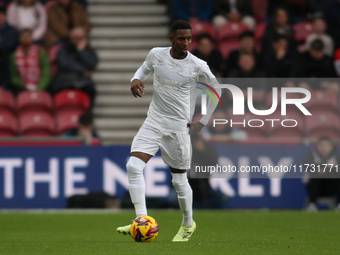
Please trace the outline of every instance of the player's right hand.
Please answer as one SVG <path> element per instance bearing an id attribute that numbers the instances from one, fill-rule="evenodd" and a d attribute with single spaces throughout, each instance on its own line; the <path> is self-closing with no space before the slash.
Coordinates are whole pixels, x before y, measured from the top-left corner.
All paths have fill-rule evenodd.
<path id="1" fill-rule="evenodd" d="M 135 97 L 142 97 L 142 96 L 144 93 L 145 88 L 143 84 L 140 80 L 136 79 L 134 79 L 131 84 L 131 92 L 134 96 Z"/>

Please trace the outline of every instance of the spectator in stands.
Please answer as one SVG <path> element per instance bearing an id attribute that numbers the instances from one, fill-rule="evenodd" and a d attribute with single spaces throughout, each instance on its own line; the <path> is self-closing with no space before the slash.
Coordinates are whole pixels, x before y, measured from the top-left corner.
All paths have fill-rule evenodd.
<path id="1" fill-rule="evenodd" d="M 337 198 L 337 209 L 340 210 L 340 178 L 339 174 L 334 171 L 334 167 L 340 164 L 340 157 L 338 152 L 336 148 L 329 137 L 322 137 L 317 140 L 316 148 L 310 151 L 305 160 L 303 164 L 309 164 L 310 167 L 307 170 L 307 175 L 304 179 L 309 199 L 307 210 L 314 211 L 318 210 L 316 205 L 318 197 L 332 197 L 335 195 Z M 333 169 L 330 169 L 331 164 L 333 164 Z M 311 169 L 315 169 L 316 171 L 312 172 Z M 320 173 L 318 170 L 316 169 L 320 169 Z M 314 165 L 315 167 L 310 166 Z"/>
<path id="2" fill-rule="evenodd" d="M 284 9 L 284 8 L 280 7 L 274 11 L 273 21 L 269 23 L 267 27 L 264 35 L 262 39 L 262 53 L 264 56 L 268 54 L 272 49 L 272 45 L 273 39 L 277 34 L 285 35 L 287 38 L 289 43 L 289 47 L 292 52 L 296 52 L 296 44 L 294 36 L 294 31 L 290 23 L 289 16 L 288 12 Z"/>
<path id="3" fill-rule="evenodd" d="M 331 57 L 333 56 L 334 52 L 334 46 L 333 39 L 327 34 L 326 33 L 327 26 L 326 22 L 323 18 L 319 17 L 319 18 L 314 19 L 313 23 L 314 33 L 311 34 L 307 37 L 306 42 L 306 49 L 309 50 L 312 42 L 317 39 L 319 39 L 323 41 L 324 47 L 325 54 L 326 54 Z"/>
<path id="4" fill-rule="evenodd" d="M 228 77 L 235 78 L 258 78 L 263 77 L 261 72 L 256 69 L 256 61 L 254 55 L 251 53 L 245 52 L 241 52 L 239 56 L 238 67 L 229 72 Z M 231 84 L 236 84 L 243 92 L 246 99 L 247 97 L 247 88 L 252 86 L 253 90 L 253 104 L 256 109 L 261 109 L 265 106 L 264 102 L 266 90 L 265 84 L 259 79 L 256 83 L 253 79 L 236 79 L 234 83 L 231 80 Z"/>
<path id="5" fill-rule="evenodd" d="M 65 133 L 64 136 L 69 137 L 81 137 L 85 145 L 96 145 L 100 144 L 100 140 L 94 128 L 93 123 L 92 115 L 88 113 L 87 113 L 80 116 L 78 122 L 78 128 Z"/>
<path id="6" fill-rule="evenodd" d="M 267 55 L 265 63 L 265 73 L 267 77 L 281 77 L 279 78 L 288 77 L 293 77 L 295 69 L 295 59 L 294 55 L 289 51 L 287 38 L 283 35 L 277 34 L 273 40 L 273 51 Z"/>
<path id="7" fill-rule="evenodd" d="M 327 33 L 330 34 L 333 39 L 335 44 L 335 48 L 336 48 L 340 47 L 340 23 L 339 19 L 340 15 L 340 1 L 338 0 L 330 0 L 326 5 L 324 13 L 325 20 L 326 20 L 328 25 L 328 29 Z"/>
<path id="8" fill-rule="evenodd" d="M 245 52 L 250 53 L 254 55 L 256 60 L 256 69 L 261 70 L 262 68 L 262 63 L 260 55 L 255 51 L 255 42 L 254 33 L 250 31 L 244 31 L 240 36 L 240 45 L 239 49 L 237 49 L 229 53 L 228 57 L 225 63 L 225 65 L 224 76 L 227 77 L 230 71 L 238 66 L 238 61 L 240 53 L 241 52 Z"/>
<path id="9" fill-rule="evenodd" d="M 57 73 L 53 84 L 52 93 L 54 94 L 62 90 L 69 89 L 78 89 L 83 91 L 89 95 L 92 105 L 96 92 L 94 87 L 94 83 L 91 77 L 92 73 L 97 66 L 98 60 L 96 53 L 91 48 L 88 43 L 88 40 L 85 29 L 81 27 L 75 27 L 70 33 L 70 41 L 58 51 L 56 60 L 57 66 Z"/>
<path id="10" fill-rule="evenodd" d="M 6 9 L 0 7 L 0 51 L 3 52 L 8 52 L 6 53 L 16 50 L 14 49 L 18 46 L 19 38 L 19 34 L 17 30 L 9 25 L 6 21 Z"/>
<path id="11" fill-rule="evenodd" d="M 253 53 L 245 52 L 240 52 L 239 54 L 237 67 L 231 70 L 229 73 L 228 77 L 241 78 L 249 78 L 262 77 L 262 76 L 261 72 L 256 69 L 256 61 L 255 57 Z"/>
<path id="12" fill-rule="evenodd" d="M 232 128 L 229 123 L 225 124 L 218 124 L 214 127 L 211 125 L 207 125 L 207 126 L 203 128 L 202 135 L 205 141 L 209 142 L 220 143 L 226 143 L 236 141 L 245 140 L 248 138 L 246 132 L 242 130 L 236 128 Z M 232 109 L 230 108 L 226 110 L 225 110 L 221 108 L 214 111 L 212 119 L 219 119 L 231 121 L 230 120 L 232 117 Z"/>
<path id="13" fill-rule="evenodd" d="M 51 80 L 51 76 L 49 60 L 47 54 L 39 48 L 39 46 L 33 44 L 33 38 L 31 30 L 23 30 L 20 34 L 20 45 L 11 56 L 10 60 L 11 82 L 17 92 L 24 90 L 45 90 L 49 85 Z"/>
<path id="14" fill-rule="evenodd" d="M 68 38 L 70 31 L 75 27 L 82 27 L 87 33 L 90 29 L 90 25 L 87 14 L 81 4 L 74 0 L 56 0 L 56 3 L 51 6 L 48 11 L 48 29 L 45 36 L 45 43 L 48 48 L 55 44 L 65 42 Z"/>
<path id="15" fill-rule="evenodd" d="M 309 51 L 302 54 L 301 55 L 298 61 L 297 68 L 296 72 L 298 77 L 313 78 L 319 78 L 336 77 L 335 69 L 334 67 L 332 58 L 324 54 L 324 43 L 319 39 L 317 39 L 312 42 L 311 47 Z"/>
<path id="16" fill-rule="evenodd" d="M 216 77 L 222 77 L 222 65 L 223 59 L 222 55 L 218 50 L 214 49 L 212 37 L 208 34 L 205 33 L 200 35 L 197 38 L 197 47 L 193 52 L 194 55 L 200 58 L 205 61 L 206 61 L 212 72 Z"/>
<path id="17" fill-rule="evenodd" d="M 184 20 L 190 22 L 201 21 L 206 22 L 210 22 L 214 9 L 214 1 L 208 0 L 173 0 L 171 4 L 171 8 L 172 16 L 173 20 Z"/>
<path id="18" fill-rule="evenodd" d="M 189 181 L 191 186 L 193 190 L 193 207 L 198 209 L 207 208 L 216 208 L 214 209 L 222 208 L 222 205 L 228 202 L 228 197 L 219 190 L 213 190 L 210 185 L 209 180 L 210 176 L 211 176 L 209 172 L 203 173 L 195 173 L 196 166 L 201 168 L 203 171 L 203 167 L 214 166 L 218 163 L 218 156 L 214 148 L 205 142 L 198 134 L 191 135 L 193 153 L 192 151 L 192 161 Z"/>
<path id="19" fill-rule="evenodd" d="M 256 24 L 256 22 L 253 16 L 252 7 L 252 0 L 217 0 L 216 2 L 215 11 L 216 15 L 213 19 L 213 23 L 216 29 L 217 29 L 228 22 L 232 22 L 234 21 L 241 22 L 247 25 L 249 28 L 254 29 Z"/>
<path id="20" fill-rule="evenodd" d="M 32 31 L 32 35 L 34 42 L 42 44 L 44 35 L 46 31 L 47 25 L 47 14 L 45 9 L 43 5 L 36 0 L 16 0 L 10 4 L 7 11 L 7 15 L 8 23 L 20 31 L 27 29 Z"/>
<path id="21" fill-rule="evenodd" d="M 330 1 L 328 0 L 307 0 L 307 7 L 309 15 L 310 16 L 314 18 L 320 17 L 324 17 L 324 12 L 326 4 Z"/>

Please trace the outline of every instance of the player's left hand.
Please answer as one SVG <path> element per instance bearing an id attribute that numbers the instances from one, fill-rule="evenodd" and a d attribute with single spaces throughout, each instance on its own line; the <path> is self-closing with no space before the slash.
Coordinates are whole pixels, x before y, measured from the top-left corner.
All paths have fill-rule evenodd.
<path id="1" fill-rule="evenodd" d="M 199 133 L 204 126 L 201 122 L 197 121 L 194 121 L 194 122 L 190 124 L 190 132 L 188 133 Z"/>

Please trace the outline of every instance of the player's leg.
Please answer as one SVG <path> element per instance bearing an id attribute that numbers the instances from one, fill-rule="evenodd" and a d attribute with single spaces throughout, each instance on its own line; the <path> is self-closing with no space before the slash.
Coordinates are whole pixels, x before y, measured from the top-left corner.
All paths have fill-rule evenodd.
<path id="1" fill-rule="evenodd" d="M 188 241 L 197 226 L 193 220 L 192 214 L 192 205 L 193 197 L 192 190 L 188 181 L 186 170 L 190 169 L 191 161 L 191 147 L 190 138 L 189 134 L 169 134 L 163 136 L 160 148 L 162 153 L 162 157 L 165 163 L 169 165 L 171 170 L 172 178 L 172 183 L 177 193 L 178 200 L 180 208 L 182 212 L 183 217 L 182 222 L 180 229 L 177 234 L 172 241 Z"/>
<path id="2" fill-rule="evenodd" d="M 182 224 L 189 227 L 193 225 L 192 209 L 192 205 L 193 195 L 191 187 L 188 181 L 186 170 L 175 169 L 171 167 L 170 168 L 172 176 L 172 183 L 177 193 L 178 200 L 180 208 L 182 212 L 183 219 L 182 220 Z"/>
<path id="3" fill-rule="evenodd" d="M 147 212 L 145 198 L 145 181 L 143 173 L 144 168 L 146 164 L 152 156 L 152 155 L 141 152 L 131 152 L 131 156 L 126 165 L 128 176 L 128 187 L 131 200 L 134 205 L 135 210 L 137 218 L 138 217 L 143 215 L 147 215 Z"/>
<path id="4" fill-rule="evenodd" d="M 193 195 L 192 190 L 188 181 L 186 170 L 177 169 L 170 167 L 172 176 L 172 182 L 177 194 L 179 204 L 182 214 L 183 220 L 182 218 L 182 223 L 178 232 L 175 236 L 172 241 L 175 242 L 184 242 L 189 240 L 196 228 L 196 224 L 193 220 L 192 203 L 193 199 Z"/>
<path id="5" fill-rule="evenodd" d="M 159 131 L 149 125 L 146 120 L 133 140 L 131 147 L 131 156 L 128 161 L 126 166 L 128 175 L 128 186 L 131 199 L 134 205 L 137 217 L 143 215 L 147 215 L 147 212 L 145 200 L 145 181 L 143 173 L 144 168 L 149 159 L 155 155 L 159 148 L 158 142 L 160 138 Z M 117 228 L 117 232 L 125 234 L 130 234 L 130 224 L 125 226 Z"/>

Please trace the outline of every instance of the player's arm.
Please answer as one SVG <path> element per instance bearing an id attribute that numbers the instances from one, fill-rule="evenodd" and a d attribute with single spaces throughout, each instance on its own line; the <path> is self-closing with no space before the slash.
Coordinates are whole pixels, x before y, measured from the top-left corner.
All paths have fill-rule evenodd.
<path id="1" fill-rule="evenodd" d="M 195 133 L 196 133 L 200 132 L 203 127 L 208 123 L 217 105 L 215 103 L 213 99 L 209 97 L 208 102 L 206 113 L 199 121 L 196 121 L 190 124 L 190 132 Z M 219 96 L 220 98 L 221 94 L 221 88 L 216 88 L 216 85 L 218 85 L 218 81 L 217 81 L 215 76 L 212 73 L 207 65 L 203 65 L 201 69 L 199 75 L 199 79 L 198 81 L 202 83 L 207 84 L 214 88 Z M 218 99 L 217 102 L 219 101 Z"/>
<path id="2" fill-rule="evenodd" d="M 143 82 L 150 75 L 153 70 L 153 64 L 152 66 L 153 60 L 153 50 L 151 50 L 143 63 L 138 69 L 131 80 L 131 93 L 136 97 L 141 97 L 144 93 L 145 88 Z"/>

